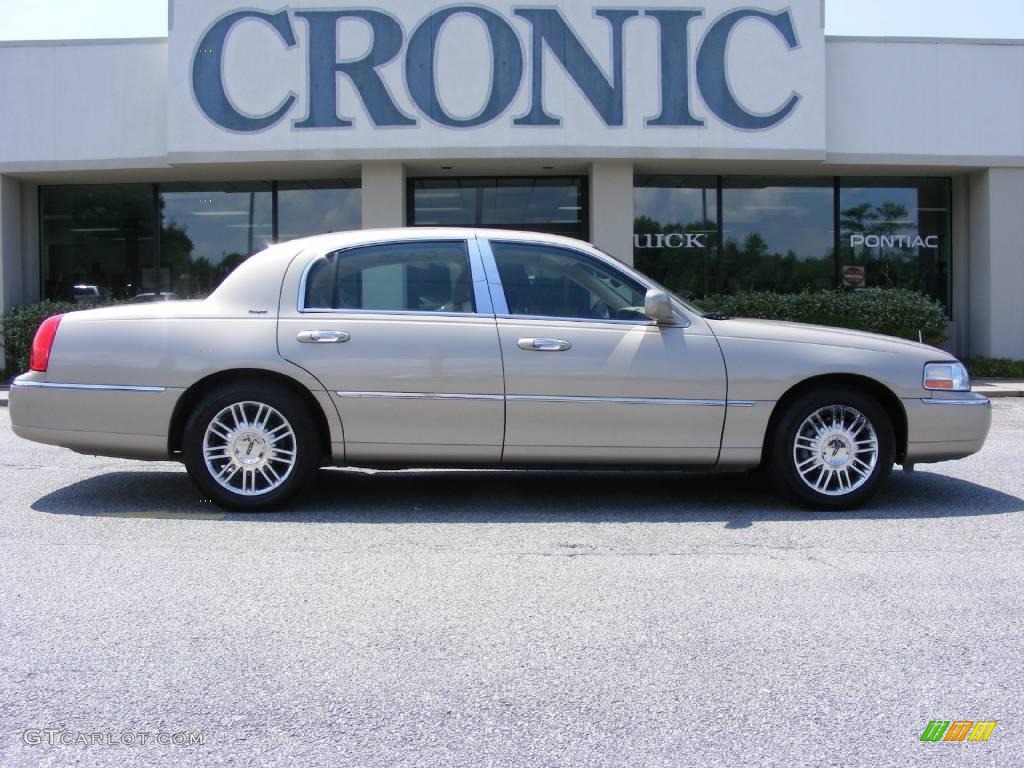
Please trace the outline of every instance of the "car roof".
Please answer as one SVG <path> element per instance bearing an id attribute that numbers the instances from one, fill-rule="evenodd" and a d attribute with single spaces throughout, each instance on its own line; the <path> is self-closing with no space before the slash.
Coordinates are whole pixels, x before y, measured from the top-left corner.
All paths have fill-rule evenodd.
<path id="1" fill-rule="evenodd" d="M 583 241 L 567 237 L 536 232 L 499 229 L 456 227 L 404 227 L 394 228 L 354 230 L 317 235 L 289 241 L 274 247 L 292 246 L 284 249 L 293 253 L 308 250 L 325 250 L 363 244 L 396 241 L 480 238 L 489 239 L 540 242 L 593 249 L 592 245 Z"/>

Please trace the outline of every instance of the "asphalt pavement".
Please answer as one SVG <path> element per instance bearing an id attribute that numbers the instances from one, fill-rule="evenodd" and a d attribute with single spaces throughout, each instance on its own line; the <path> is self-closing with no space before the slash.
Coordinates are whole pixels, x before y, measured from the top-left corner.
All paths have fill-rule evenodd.
<path id="1" fill-rule="evenodd" d="M 966 460 L 899 471 L 875 502 L 859 512 L 811 515 L 780 502 L 751 474 L 718 475 L 532 472 L 322 472 L 315 488 L 290 512 L 261 515 L 224 514 L 201 500 L 180 467 L 82 456 L 18 440 L 10 431 L 7 409 L 0 409 L 0 766 L 316 766 L 372 768 L 376 766 L 672 766 L 1024 766 L 1024 472 L 1024 400 L 995 401 L 993 433 L 983 453 Z M 989 741 L 922 743 L 919 738 L 931 720 L 997 720 Z"/>

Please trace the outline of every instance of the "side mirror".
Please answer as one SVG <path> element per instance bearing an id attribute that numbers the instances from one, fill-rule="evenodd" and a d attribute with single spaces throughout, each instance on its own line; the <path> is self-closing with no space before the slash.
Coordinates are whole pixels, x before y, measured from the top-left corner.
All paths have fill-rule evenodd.
<path id="1" fill-rule="evenodd" d="M 652 320 L 660 324 L 674 324 L 676 319 L 669 296 L 664 291 L 652 288 L 647 291 L 645 298 L 645 314 Z"/>

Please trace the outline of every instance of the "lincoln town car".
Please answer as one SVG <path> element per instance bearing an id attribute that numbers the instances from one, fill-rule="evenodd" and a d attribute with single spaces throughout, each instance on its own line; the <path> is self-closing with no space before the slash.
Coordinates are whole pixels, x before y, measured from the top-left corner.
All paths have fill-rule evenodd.
<path id="1" fill-rule="evenodd" d="M 884 484 L 893 467 L 963 458 L 980 450 L 990 427 L 990 403 L 972 390 L 964 365 L 938 348 L 896 338 L 825 327 L 722 317 L 702 312 L 624 264 L 584 242 L 536 233 L 419 228 L 338 233 L 275 245 L 244 262 L 207 299 L 133 304 L 72 312 L 45 320 L 34 339 L 29 372 L 15 379 L 10 396 L 11 423 L 18 436 L 88 454 L 182 462 L 203 496 L 229 509 L 276 509 L 301 491 L 321 467 L 669 468 L 725 471 L 758 469 L 793 501 L 820 510 L 846 509 L 865 503 Z"/>

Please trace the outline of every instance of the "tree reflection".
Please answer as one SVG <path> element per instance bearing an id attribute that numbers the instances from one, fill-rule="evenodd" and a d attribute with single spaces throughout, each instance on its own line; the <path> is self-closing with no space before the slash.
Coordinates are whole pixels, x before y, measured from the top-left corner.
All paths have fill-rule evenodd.
<path id="1" fill-rule="evenodd" d="M 694 221 L 684 225 L 680 222 L 663 225 L 647 215 L 635 218 L 634 231 L 637 242 L 647 245 L 649 235 L 651 247 L 640 247 L 635 252 L 635 266 L 658 282 L 687 298 L 699 296 L 714 292 L 717 279 L 714 253 L 717 242 L 717 224 L 712 220 Z M 703 235 L 706 246 L 702 248 L 674 248 L 658 245 L 658 235 L 669 235 L 673 233 Z"/>
<path id="2" fill-rule="evenodd" d="M 940 248 L 915 247 L 889 241 L 899 234 L 917 238 L 920 233 L 920 222 L 912 218 L 906 205 L 893 201 L 876 203 L 867 202 L 844 209 L 840 213 L 842 265 L 864 266 L 867 286 L 887 288 L 904 288 L 928 294 L 948 305 L 946 266 Z M 853 244 L 852 236 L 878 237 L 878 245 Z"/>
<path id="3" fill-rule="evenodd" d="M 833 250 L 818 258 L 802 256 L 789 248 L 785 253 L 773 252 L 763 236 L 756 231 L 749 234 L 740 241 L 731 237 L 724 242 L 722 257 L 724 278 L 720 287 L 721 292 L 731 293 L 740 291 L 771 290 L 782 292 L 798 292 L 805 289 L 831 287 L 834 281 Z"/>
<path id="4" fill-rule="evenodd" d="M 766 238 L 759 231 L 752 232 L 741 239 L 729 238 L 722 244 L 720 261 L 717 252 L 717 224 L 712 220 L 694 221 L 684 225 L 680 222 L 663 225 L 647 215 L 635 218 L 634 231 L 638 247 L 635 251 L 635 265 L 643 272 L 672 290 L 688 298 L 696 298 L 713 293 L 747 290 L 773 290 L 783 292 L 794 292 L 815 287 L 832 287 L 834 280 L 833 249 L 820 258 L 807 258 L 788 248 L 784 253 L 773 252 Z M 702 248 L 669 247 L 662 236 L 673 234 L 700 234 L 706 245 Z"/>

